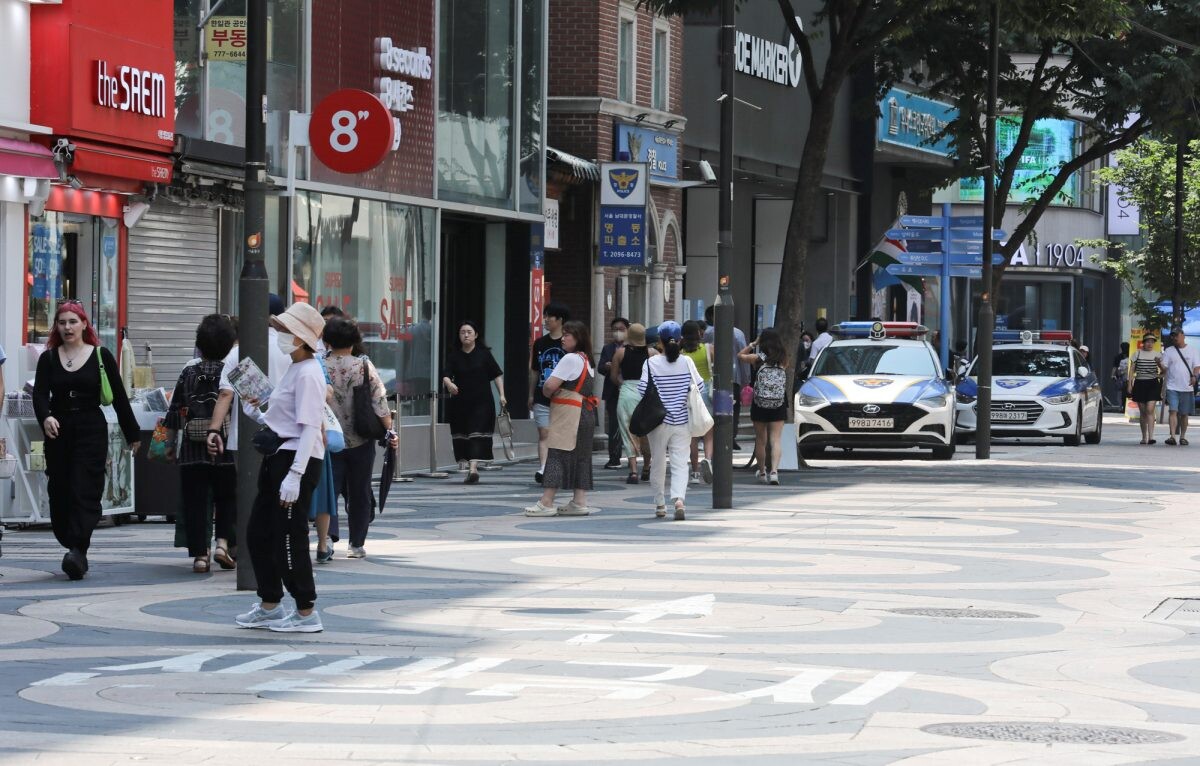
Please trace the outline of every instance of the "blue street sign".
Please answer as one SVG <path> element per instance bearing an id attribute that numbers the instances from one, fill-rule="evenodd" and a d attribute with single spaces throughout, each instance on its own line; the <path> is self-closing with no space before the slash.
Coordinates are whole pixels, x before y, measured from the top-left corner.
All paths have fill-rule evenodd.
<path id="1" fill-rule="evenodd" d="M 902 264 L 913 265 L 940 265 L 943 260 L 943 254 L 940 252 L 924 252 L 916 253 L 909 252 L 905 253 L 900 253 L 896 255 L 897 260 Z"/>
<path id="2" fill-rule="evenodd" d="M 898 276 L 910 276 L 937 277 L 941 275 L 942 271 L 942 265 L 917 265 L 894 264 L 887 266 L 886 270 L 890 274 Z"/>
<path id="3" fill-rule="evenodd" d="M 951 265 L 982 265 L 982 254 L 951 253 L 950 260 Z M 999 254 L 994 253 L 992 257 L 992 263 L 995 265 L 1001 265 L 1004 261 L 1004 256 Z"/>
<path id="4" fill-rule="evenodd" d="M 945 221 L 944 217 L 917 216 L 905 215 L 900 217 L 899 222 L 901 226 L 909 227 L 928 228 L 941 228 L 945 225 Z"/>
<path id="5" fill-rule="evenodd" d="M 985 219 L 981 216 L 951 216 L 949 220 L 950 226 L 957 228 L 962 227 L 982 227 Z"/>
<path id="6" fill-rule="evenodd" d="M 934 234 L 928 231 L 917 229 L 889 229 L 885 235 L 888 239 L 904 240 L 917 239 L 928 239 Z"/>
<path id="7" fill-rule="evenodd" d="M 950 244 L 949 251 L 954 254 L 975 255 L 981 255 L 983 251 L 983 243 L 979 241 L 952 240 Z"/>
<path id="8" fill-rule="evenodd" d="M 982 278 L 982 266 L 972 266 L 952 265 L 950 268 L 950 277 L 960 277 L 978 279 Z"/>
<path id="9" fill-rule="evenodd" d="M 951 234 L 953 238 L 973 239 L 977 240 L 982 239 L 982 233 L 981 228 L 972 229 L 955 227 L 951 229 Z M 992 236 L 994 240 L 1003 240 L 1007 239 L 1007 232 L 1000 229 L 993 229 Z"/>
<path id="10" fill-rule="evenodd" d="M 906 250 L 911 253 L 918 252 L 929 253 L 942 252 L 942 244 L 940 241 L 926 240 L 907 240 L 905 243 Z"/>

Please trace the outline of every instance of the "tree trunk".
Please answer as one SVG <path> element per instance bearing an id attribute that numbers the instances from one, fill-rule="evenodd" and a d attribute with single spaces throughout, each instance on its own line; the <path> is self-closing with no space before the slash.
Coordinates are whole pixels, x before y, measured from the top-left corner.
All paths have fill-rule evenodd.
<path id="1" fill-rule="evenodd" d="M 776 327 L 779 331 L 788 357 L 788 383 L 790 392 L 795 371 L 796 355 L 805 311 L 806 263 L 813 225 L 814 214 L 823 193 L 821 185 L 841 78 L 830 74 L 819 95 L 813 102 L 808 134 L 803 148 L 785 242 L 776 312 Z M 789 396 L 789 415 L 792 410 L 792 400 Z"/>

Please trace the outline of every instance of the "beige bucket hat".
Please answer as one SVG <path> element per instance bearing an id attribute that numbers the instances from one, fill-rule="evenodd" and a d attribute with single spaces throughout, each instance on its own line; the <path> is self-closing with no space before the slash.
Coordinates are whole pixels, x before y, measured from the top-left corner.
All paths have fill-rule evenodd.
<path id="1" fill-rule="evenodd" d="M 284 312 L 270 318 L 271 325 L 280 331 L 289 333 L 301 339 L 303 343 L 315 352 L 318 348 L 321 336 L 325 326 L 325 320 L 315 308 L 306 303 L 297 302 L 293 304 Z"/>

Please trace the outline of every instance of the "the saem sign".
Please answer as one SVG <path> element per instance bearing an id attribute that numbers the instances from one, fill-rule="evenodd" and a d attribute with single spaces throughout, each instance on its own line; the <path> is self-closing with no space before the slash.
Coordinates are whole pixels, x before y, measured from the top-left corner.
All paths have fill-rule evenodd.
<path id="1" fill-rule="evenodd" d="M 94 65 L 96 86 L 95 103 L 100 106 L 152 117 L 166 117 L 166 77 L 162 74 L 129 66 L 113 66 L 104 60 L 97 60 Z"/>

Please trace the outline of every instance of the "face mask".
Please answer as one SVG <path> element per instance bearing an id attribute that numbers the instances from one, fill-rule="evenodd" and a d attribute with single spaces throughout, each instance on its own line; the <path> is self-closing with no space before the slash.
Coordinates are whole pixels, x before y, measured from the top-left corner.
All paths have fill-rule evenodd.
<path id="1" fill-rule="evenodd" d="M 284 354 L 290 356 L 292 352 L 296 349 L 294 336 L 287 333 L 279 332 L 277 339 L 277 348 Z"/>
<path id="2" fill-rule="evenodd" d="M 617 341 L 624 341 L 627 335 L 626 331 L 620 330 L 614 332 L 614 339 Z"/>

